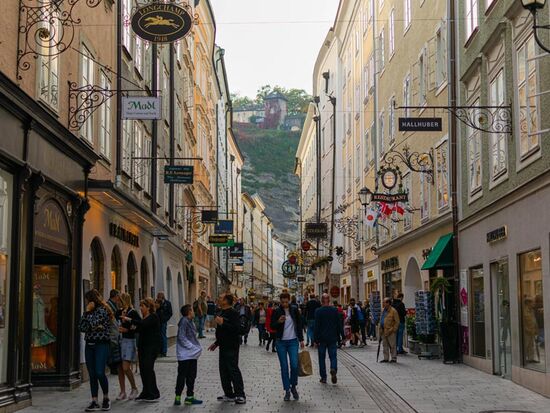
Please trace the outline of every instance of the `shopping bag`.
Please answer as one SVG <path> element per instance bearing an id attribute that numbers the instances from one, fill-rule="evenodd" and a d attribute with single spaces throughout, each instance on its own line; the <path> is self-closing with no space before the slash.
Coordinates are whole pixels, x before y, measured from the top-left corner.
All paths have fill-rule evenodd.
<path id="1" fill-rule="evenodd" d="M 310 355 L 311 354 L 307 351 L 303 351 L 299 353 L 299 371 L 298 373 L 299 377 L 303 377 L 310 376 L 313 374 L 312 367 L 312 363 Z"/>

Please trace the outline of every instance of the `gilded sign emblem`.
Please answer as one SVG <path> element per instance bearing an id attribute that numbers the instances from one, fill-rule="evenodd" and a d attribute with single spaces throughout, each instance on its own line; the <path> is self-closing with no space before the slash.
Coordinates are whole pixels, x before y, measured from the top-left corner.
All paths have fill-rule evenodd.
<path id="1" fill-rule="evenodd" d="M 137 9 L 132 18 L 131 23 L 133 31 L 142 39 L 155 43 L 168 43 L 177 41 L 189 34 L 193 24 L 193 19 L 187 8 L 171 3 L 152 3 Z"/>

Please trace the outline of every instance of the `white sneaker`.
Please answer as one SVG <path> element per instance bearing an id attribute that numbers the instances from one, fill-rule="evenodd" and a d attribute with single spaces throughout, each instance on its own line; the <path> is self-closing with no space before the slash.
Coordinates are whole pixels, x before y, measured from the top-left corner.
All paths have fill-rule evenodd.
<path id="1" fill-rule="evenodd" d="M 117 397 L 116 400 L 126 400 L 127 398 L 127 396 L 125 392 L 121 392 Z"/>
<path id="2" fill-rule="evenodd" d="M 139 394 L 138 390 L 136 389 L 132 389 L 132 390 L 129 397 L 130 400 L 135 400 Z"/>

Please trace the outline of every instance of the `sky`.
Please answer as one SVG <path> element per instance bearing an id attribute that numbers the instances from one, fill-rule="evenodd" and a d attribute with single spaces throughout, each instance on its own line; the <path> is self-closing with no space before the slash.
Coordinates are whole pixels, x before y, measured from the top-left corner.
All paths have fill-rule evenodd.
<path id="1" fill-rule="evenodd" d="M 308 93 L 312 93 L 312 74 L 316 58 L 324 40 L 334 21 L 338 6 L 338 0 L 211 0 L 217 27 L 216 43 L 226 50 L 225 57 L 230 90 L 242 96 L 255 97 L 257 89 L 267 84 L 291 88 L 305 89 Z"/>

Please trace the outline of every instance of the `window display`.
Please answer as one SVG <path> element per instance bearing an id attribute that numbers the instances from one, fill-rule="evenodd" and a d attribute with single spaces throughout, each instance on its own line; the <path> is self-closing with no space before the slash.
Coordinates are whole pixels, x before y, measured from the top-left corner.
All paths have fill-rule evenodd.
<path id="1" fill-rule="evenodd" d="M 521 307 L 521 324 L 522 342 L 523 346 L 522 351 L 523 365 L 527 368 L 539 371 L 545 371 L 545 342 L 544 319 L 543 291 L 542 280 L 542 258 L 540 249 L 520 255 L 519 259 L 520 267 Z"/>
<path id="2" fill-rule="evenodd" d="M 472 355 L 485 358 L 486 357 L 485 326 L 485 307 L 484 284 L 484 279 L 483 268 L 475 268 L 470 270 L 471 281 L 472 307 L 471 340 L 472 344 Z"/>
<path id="3" fill-rule="evenodd" d="M 58 315 L 59 267 L 54 265 L 38 265 L 34 266 L 33 283 L 32 336 L 31 349 L 32 347 L 31 362 L 33 372 L 40 372 L 55 371 L 57 364 L 57 337 Z"/>
<path id="4" fill-rule="evenodd" d="M 9 252 L 11 235 L 12 209 L 12 203 L 13 177 L 5 171 L 0 170 L 0 384 L 6 383 L 6 375 L 8 354 L 9 306 L 10 275 L 9 271 L 10 265 Z"/>

